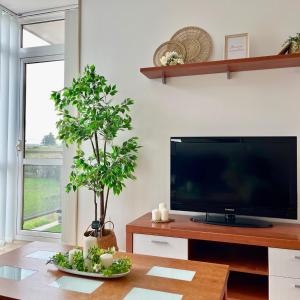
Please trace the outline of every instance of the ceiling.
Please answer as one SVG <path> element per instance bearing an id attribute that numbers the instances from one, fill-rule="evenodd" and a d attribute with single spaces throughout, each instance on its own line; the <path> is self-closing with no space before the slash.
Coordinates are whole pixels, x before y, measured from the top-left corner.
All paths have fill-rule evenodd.
<path id="1" fill-rule="evenodd" d="M 21 14 L 23 13 L 30 12 L 38 10 L 48 9 L 65 6 L 70 5 L 78 4 L 78 0 L 0 0 L 0 4 L 17 14 Z"/>

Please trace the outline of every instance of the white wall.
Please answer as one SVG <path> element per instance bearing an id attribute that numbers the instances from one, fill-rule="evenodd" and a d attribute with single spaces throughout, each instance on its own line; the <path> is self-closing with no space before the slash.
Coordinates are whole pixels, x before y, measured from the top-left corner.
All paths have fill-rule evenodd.
<path id="1" fill-rule="evenodd" d="M 170 38 L 175 31 L 183 27 L 193 25 L 201 27 L 211 35 L 214 45 L 214 50 L 211 59 L 223 59 L 224 35 L 247 32 L 250 34 L 251 56 L 276 54 L 280 49 L 283 42 L 289 35 L 299 31 L 299 21 L 300 1 L 260 0 L 245 1 L 235 0 L 150 0 L 109 0 L 84 0 L 83 4 L 82 19 L 82 65 L 95 63 L 98 71 L 118 86 L 119 98 L 130 97 L 136 99 L 133 116 L 135 130 L 133 134 L 139 136 L 143 147 L 140 152 L 138 168 L 136 174 L 139 180 L 129 183 L 122 195 L 109 202 L 109 215 L 116 224 L 116 230 L 121 248 L 125 249 L 125 224 L 142 214 L 149 211 L 161 201 L 169 203 L 169 136 L 276 135 L 298 135 L 300 128 L 299 113 L 300 109 L 299 88 L 300 68 L 234 73 L 232 80 L 227 80 L 225 74 L 218 74 L 168 79 L 168 85 L 162 85 L 159 80 L 149 80 L 139 72 L 139 67 L 152 66 L 152 56 L 157 46 Z M 79 194 L 79 233 L 80 237 L 92 217 L 92 197 L 87 191 L 81 190 Z"/>

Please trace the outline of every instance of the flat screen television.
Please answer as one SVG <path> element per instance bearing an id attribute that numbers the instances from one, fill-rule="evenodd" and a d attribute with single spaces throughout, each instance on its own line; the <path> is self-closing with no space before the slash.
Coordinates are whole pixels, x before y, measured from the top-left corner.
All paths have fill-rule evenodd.
<path id="1" fill-rule="evenodd" d="M 171 210 L 201 212 L 209 213 L 203 216 L 191 218 L 195 221 L 217 224 L 221 223 L 227 225 L 253 227 L 262 227 L 271 226 L 271 224 L 263 221 L 243 218 L 236 219 L 236 215 L 293 219 L 297 219 L 297 137 L 171 137 Z"/>

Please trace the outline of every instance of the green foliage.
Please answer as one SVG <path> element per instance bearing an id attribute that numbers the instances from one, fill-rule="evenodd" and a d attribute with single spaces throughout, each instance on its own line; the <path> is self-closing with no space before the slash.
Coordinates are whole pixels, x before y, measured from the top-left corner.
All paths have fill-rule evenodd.
<path id="1" fill-rule="evenodd" d="M 114 194 L 119 195 L 125 185 L 124 182 L 125 179 L 135 179 L 133 173 L 136 165 L 138 145 L 137 138 L 133 137 L 126 141 L 120 146 L 112 145 L 111 151 L 104 154 L 104 150 L 99 150 L 99 155 L 102 159 L 98 162 L 94 154 L 87 157 L 85 157 L 85 153 L 81 150 L 77 150 L 70 176 L 70 182 L 67 186 L 68 193 L 72 188 L 74 191 L 79 187 L 84 186 L 91 190 L 96 192 L 98 196 L 103 189 L 103 186 L 107 186 L 108 188 L 113 190 Z"/>
<path id="2" fill-rule="evenodd" d="M 129 114 L 129 107 L 135 102 L 129 97 L 119 104 L 112 105 L 110 96 L 116 95 L 117 91 L 115 85 L 109 85 L 104 77 L 95 73 L 95 66 L 86 66 L 83 76 L 73 80 L 72 86 L 61 91 L 52 93 L 51 98 L 54 101 L 55 107 L 61 117 L 57 124 L 59 131 L 58 138 L 64 141 L 67 145 L 75 143 L 81 144 L 83 141 L 88 140 L 97 132 L 103 136 L 104 140 L 109 141 L 113 140 L 117 135 L 120 130 L 128 129 L 132 129 L 131 124 L 131 118 Z M 68 106 L 76 107 L 79 116 L 72 116 L 69 111 Z"/>
<path id="3" fill-rule="evenodd" d="M 115 145 L 113 141 L 121 131 L 132 130 L 130 111 L 130 107 L 135 103 L 132 99 L 128 98 L 120 103 L 113 104 L 112 99 L 117 93 L 116 85 L 110 85 L 104 77 L 96 73 L 94 64 L 86 67 L 82 76 L 73 80 L 71 87 L 65 88 L 63 91 L 53 92 L 51 98 L 54 102 L 56 110 L 61 119 L 57 122 L 58 134 L 58 138 L 63 141 L 67 146 L 75 143 L 80 146 L 84 141 L 89 141 L 92 147 L 93 151 L 91 155 L 87 155 L 79 148 L 73 160 L 72 169 L 66 191 L 75 191 L 80 187 L 85 187 L 93 191 L 104 203 L 104 188 L 107 192 L 111 189 L 115 195 L 119 195 L 125 186 L 124 180 L 129 179 L 135 179 L 134 172 L 136 166 L 138 147 L 138 137 L 131 137 L 120 145 Z M 74 107 L 78 111 L 76 115 L 70 113 L 70 107 Z M 104 222 L 106 211 L 100 211 L 100 216 Z"/>
<path id="4" fill-rule="evenodd" d="M 72 269 L 75 269 L 79 271 L 85 271 L 85 264 L 83 256 L 82 251 L 78 252 L 75 252 L 73 256 L 72 263 Z"/>
<path id="5" fill-rule="evenodd" d="M 132 263 L 131 265 L 131 260 L 128 258 L 120 258 L 122 259 L 115 260 L 112 265 L 109 268 L 105 269 L 105 267 L 102 271 L 103 275 L 108 277 L 114 274 L 126 273 L 127 272 L 131 269 Z"/>
<path id="6" fill-rule="evenodd" d="M 289 36 L 289 37 L 286 41 L 285 43 L 297 42 L 295 43 L 300 44 L 300 33 L 298 33 L 294 36 Z"/>
<path id="7" fill-rule="evenodd" d="M 65 254 L 60 252 L 58 253 L 52 257 L 52 260 L 54 264 L 64 268 L 71 269 L 72 269 L 72 267 L 69 263 L 68 258 L 68 253 Z"/>

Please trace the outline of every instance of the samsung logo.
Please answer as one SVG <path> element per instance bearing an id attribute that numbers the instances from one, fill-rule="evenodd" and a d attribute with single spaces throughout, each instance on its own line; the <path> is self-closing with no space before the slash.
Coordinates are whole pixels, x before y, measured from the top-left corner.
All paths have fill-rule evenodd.
<path id="1" fill-rule="evenodd" d="M 171 138 L 171 142 L 181 143 L 183 141 L 180 139 Z"/>
<path id="2" fill-rule="evenodd" d="M 235 212 L 235 209 L 233 209 L 225 208 L 225 212 Z"/>

